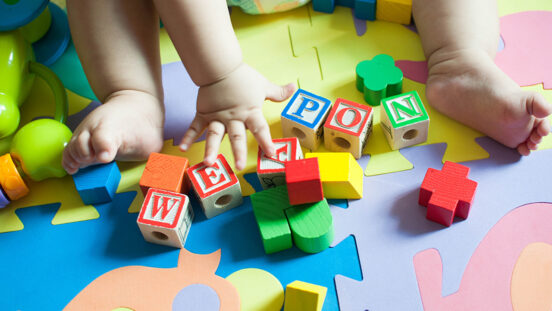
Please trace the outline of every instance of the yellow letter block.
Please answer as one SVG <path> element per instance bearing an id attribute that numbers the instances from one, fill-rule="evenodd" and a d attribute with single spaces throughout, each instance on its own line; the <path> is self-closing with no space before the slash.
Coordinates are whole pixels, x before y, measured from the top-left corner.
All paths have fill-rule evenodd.
<path id="1" fill-rule="evenodd" d="M 412 0 L 378 0 L 376 7 L 376 19 L 391 22 L 403 24 L 407 25 L 411 23 Z"/>
<path id="2" fill-rule="evenodd" d="M 312 284 L 300 281 L 295 281 L 287 285 L 285 295 L 284 311 L 319 311 L 321 310 L 326 296 L 327 288 L 322 286 Z"/>
<path id="3" fill-rule="evenodd" d="M 363 192 L 363 170 L 354 158 L 351 153 L 343 153 L 334 152 L 330 153 L 307 153 L 305 158 L 318 158 L 321 179 L 325 198 L 332 199 L 358 199 L 362 198 Z"/>

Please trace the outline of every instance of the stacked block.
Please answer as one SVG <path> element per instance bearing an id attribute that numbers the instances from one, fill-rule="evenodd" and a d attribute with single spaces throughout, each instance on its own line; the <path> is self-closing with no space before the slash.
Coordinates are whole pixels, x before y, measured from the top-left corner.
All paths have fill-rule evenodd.
<path id="1" fill-rule="evenodd" d="M 12 201 L 17 200 L 23 197 L 29 193 L 29 189 L 20 174 L 10 154 L 6 154 L 0 157 L 0 186 L 3 190 L 6 195 L 6 199 Z"/>
<path id="2" fill-rule="evenodd" d="M 355 17 L 360 19 L 367 20 L 372 20 L 372 21 L 376 19 L 376 0 L 313 0 L 313 10 L 326 13 L 333 13 L 336 5 L 347 7 L 354 9 L 354 13 Z"/>
<path id="3" fill-rule="evenodd" d="M 419 196 L 419 204 L 423 206 L 427 207 L 427 219 L 431 220 L 446 226 L 450 226 L 455 216 L 467 219 L 477 186 L 477 182 L 467 178 L 470 170 L 468 167 L 452 162 L 446 161 L 441 171 L 431 168 L 427 171 L 421 186 Z"/>
<path id="4" fill-rule="evenodd" d="M 302 159 L 303 155 L 299 141 L 296 137 L 290 137 L 292 138 L 272 139 L 276 147 L 276 155 L 273 157 L 267 157 L 259 146 L 257 165 L 257 174 L 263 188 L 266 189 L 286 184 L 285 183 L 285 166 L 286 162 L 294 160 Z"/>
<path id="5" fill-rule="evenodd" d="M 321 179 L 325 198 L 332 199 L 358 199 L 362 198 L 363 192 L 363 170 L 358 163 L 350 153 L 307 153 L 305 158 L 318 158 Z"/>
<path id="6" fill-rule="evenodd" d="M 294 281 L 286 286 L 284 309 L 284 311 L 321 311 L 323 306 L 327 291 L 326 287 L 300 281 Z"/>
<path id="7" fill-rule="evenodd" d="M 402 86 L 403 74 L 401 70 L 395 66 L 395 62 L 391 56 L 384 54 L 379 54 L 371 60 L 364 60 L 357 64 L 356 69 L 356 86 L 358 90 L 364 94 L 364 98 L 367 103 L 372 106 L 378 106 L 382 98 L 390 97 L 402 93 Z"/>
<path id="8" fill-rule="evenodd" d="M 324 198 L 318 162 L 317 158 L 310 158 L 286 162 L 285 169 L 285 175 L 290 204 L 294 205 L 317 202 L 323 200 Z"/>
<path id="9" fill-rule="evenodd" d="M 361 156 L 372 129 L 373 114 L 373 110 L 370 106 L 363 105 L 340 98 L 339 97 L 336 101 L 324 126 L 324 143 L 327 150 L 341 152 L 350 152 L 358 160 Z"/>
<path id="10" fill-rule="evenodd" d="M 157 189 L 170 191 L 178 193 L 188 193 L 189 189 L 189 185 L 186 181 L 185 176 L 189 163 L 187 158 L 159 153 L 151 153 L 146 164 L 144 171 L 140 180 L 139 184 L 144 195 L 146 195 L 149 188 L 153 188 Z"/>
<path id="11" fill-rule="evenodd" d="M 331 101 L 327 99 L 300 89 L 292 97 L 283 111 L 281 115 L 281 122 L 284 137 L 298 137 L 301 146 L 312 150 L 316 150 L 320 144 L 323 134 L 323 125 L 327 117 L 331 107 Z"/>
<path id="12" fill-rule="evenodd" d="M 258 192 L 251 195 L 251 200 L 255 217 L 259 228 L 265 251 L 268 254 L 291 248 L 293 243 L 304 252 L 313 253 L 319 252 L 329 247 L 334 238 L 333 221 L 328 204 L 325 199 L 317 203 L 311 204 L 298 205 L 294 206 L 289 203 L 286 185 L 277 187 Z"/>
<path id="13" fill-rule="evenodd" d="M 242 204 L 243 200 L 240 184 L 237 177 L 222 154 L 218 154 L 214 164 L 210 166 L 200 163 L 189 168 L 188 171 L 188 177 L 190 180 L 194 191 L 207 218 L 211 218 Z"/>
<path id="14" fill-rule="evenodd" d="M 194 216 L 188 197 L 184 194 L 150 188 L 147 193 L 138 218 L 137 223 L 146 241 L 178 248 L 183 248 Z"/>
<path id="15" fill-rule="evenodd" d="M 378 0 L 376 10 L 376 19 L 379 20 L 386 21 L 408 25 L 411 23 L 412 7 L 412 0 Z"/>
<path id="16" fill-rule="evenodd" d="M 87 167 L 79 170 L 73 177 L 76 188 L 84 204 L 99 204 L 112 201 L 114 197 L 121 178 L 120 170 L 115 162 L 113 162 L 106 164 L 101 164 Z"/>
<path id="17" fill-rule="evenodd" d="M 394 150 L 418 144 L 426 141 L 428 136 L 430 118 L 418 94 L 415 90 L 403 94 L 383 99 L 382 104 L 380 123 L 384 133 L 391 148 Z"/>

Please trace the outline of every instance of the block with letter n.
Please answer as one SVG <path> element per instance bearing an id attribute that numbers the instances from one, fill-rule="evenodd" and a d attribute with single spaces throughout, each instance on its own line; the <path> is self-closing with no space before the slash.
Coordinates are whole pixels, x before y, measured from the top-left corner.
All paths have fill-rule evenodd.
<path id="1" fill-rule="evenodd" d="M 196 195 L 207 218 L 211 218 L 242 204 L 243 200 L 240 184 L 237 177 L 222 154 L 218 154 L 214 164 L 210 166 L 200 163 L 189 168 L 187 175 L 191 182 L 193 190 Z"/>
<path id="2" fill-rule="evenodd" d="M 267 157 L 260 147 L 258 151 L 257 168 L 257 174 L 263 189 L 266 189 L 287 184 L 286 183 L 285 172 L 285 164 L 289 161 L 303 159 L 303 153 L 298 138 L 295 137 L 276 139 L 272 140 L 276 148 L 276 154 L 272 157 Z"/>
<path id="3" fill-rule="evenodd" d="M 292 97 L 283 111 L 281 115 L 281 122 L 284 137 L 297 137 L 302 147 L 312 150 L 316 150 L 320 144 L 323 136 L 323 125 L 327 117 L 331 107 L 331 101 L 323 97 L 311 93 L 301 89 L 299 89 Z"/>
<path id="4" fill-rule="evenodd" d="M 339 152 L 350 152 L 357 160 L 362 156 L 362 152 L 368 139 L 372 129 L 373 113 L 372 107 L 360 104 L 340 98 L 339 97 L 336 101 L 324 126 L 324 143 L 327 150 Z"/>
<path id="5" fill-rule="evenodd" d="M 382 98 L 381 117 L 380 123 L 391 148 L 395 150 L 406 147 L 425 142 L 427 140 L 430 120 L 427 112 L 417 92 L 413 91 L 383 99 Z"/>
<path id="6" fill-rule="evenodd" d="M 192 208 L 186 195 L 165 190 L 149 188 L 138 217 L 137 223 L 146 241 L 150 242 L 179 248 L 183 248 L 194 216 Z"/>

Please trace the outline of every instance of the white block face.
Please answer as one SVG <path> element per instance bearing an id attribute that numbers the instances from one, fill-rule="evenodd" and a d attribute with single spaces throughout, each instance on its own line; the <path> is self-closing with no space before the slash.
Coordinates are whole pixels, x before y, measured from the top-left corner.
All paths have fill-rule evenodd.
<path id="1" fill-rule="evenodd" d="M 201 163 L 188 169 L 188 173 L 192 186 L 203 209 L 207 218 L 213 217 L 241 204 L 243 199 L 240 185 L 237 177 L 231 169 L 223 155 L 221 153 L 217 158 L 212 166 L 207 166 Z"/>
<path id="2" fill-rule="evenodd" d="M 331 151 L 342 152 L 349 152 L 357 159 L 361 158 L 363 149 L 371 132 L 373 117 L 373 110 L 371 107 L 348 101 L 342 99 L 338 99 L 335 104 L 325 125 L 324 134 L 324 143 L 326 148 Z"/>
<path id="3" fill-rule="evenodd" d="M 262 186 L 265 189 L 285 184 L 285 162 L 295 160 L 302 159 L 303 157 L 302 151 L 297 138 L 285 138 L 281 139 L 277 139 L 273 140 L 276 147 L 276 155 L 273 157 L 267 157 L 259 147 L 257 173 Z"/>
<path id="4" fill-rule="evenodd" d="M 189 200 L 186 195 L 150 188 L 142 206 L 137 222 L 140 229 L 146 241 L 159 244 L 180 248 L 184 246 L 193 218 L 193 210 L 189 204 Z"/>

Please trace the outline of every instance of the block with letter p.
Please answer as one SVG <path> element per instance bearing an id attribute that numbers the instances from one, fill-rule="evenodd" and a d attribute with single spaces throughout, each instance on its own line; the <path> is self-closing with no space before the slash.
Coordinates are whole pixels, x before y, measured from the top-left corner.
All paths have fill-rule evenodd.
<path id="1" fill-rule="evenodd" d="M 311 93 L 301 89 L 299 89 L 293 96 L 281 114 L 281 122 L 284 137 L 297 137 L 302 146 L 311 150 L 316 150 L 320 144 L 323 136 L 323 125 L 331 106 L 331 101 L 323 97 Z"/>
<path id="2" fill-rule="evenodd" d="M 183 248 L 194 216 L 193 211 L 189 202 L 187 195 L 164 190 L 149 188 L 138 217 L 137 223 L 146 241 L 159 244 L 171 246 L 179 248 Z"/>
<path id="3" fill-rule="evenodd" d="M 258 153 L 257 170 L 257 174 L 263 189 L 266 189 L 286 184 L 285 171 L 285 165 L 287 161 L 298 160 L 303 158 L 302 150 L 298 138 L 294 137 L 289 138 L 275 139 L 272 140 L 276 148 L 276 155 L 273 157 L 267 157 L 260 147 Z"/>
<path id="4" fill-rule="evenodd" d="M 383 99 L 381 103 L 381 118 L 380 123 L 391 148 L 394 150 L 425 142 L 427 140 L 430 120 L 427 112 L 417 92 L 413 91 Z"/>
<path id="5" fill-rule="evenodd" d="M 191 182 L 194 191 L 207 218 L 211 218 L 242 204 L 243 200 L 241 189 L 238 178 L 230 167 L 224 156 L 220 153 L 212 166 L 207 166 L 202 163 L 197 164 L 189 168 L 187 174 Z"/>
<path id="6" fill-rule="evenodd" d="M 372 129 L 373 113 L 372 107 L 343 99 L 339 98 L 336 101 L 324 126 L 324 143 L 327 150 L 339 152 L 350 152 L 358 160 L 361 156 L 364 148 Z"/>

